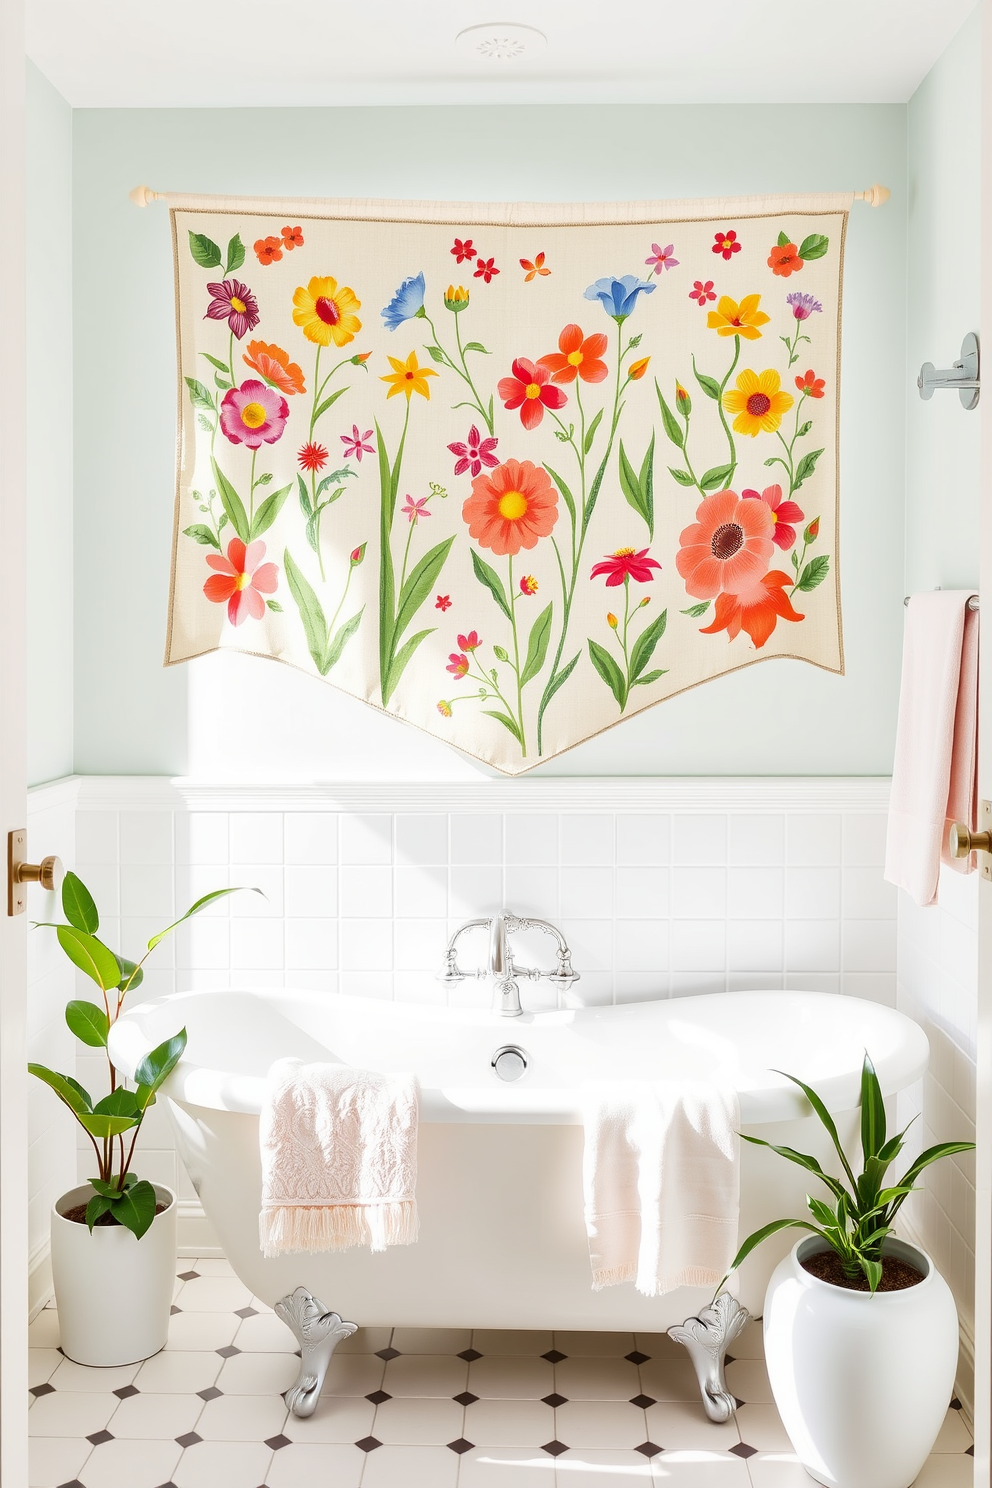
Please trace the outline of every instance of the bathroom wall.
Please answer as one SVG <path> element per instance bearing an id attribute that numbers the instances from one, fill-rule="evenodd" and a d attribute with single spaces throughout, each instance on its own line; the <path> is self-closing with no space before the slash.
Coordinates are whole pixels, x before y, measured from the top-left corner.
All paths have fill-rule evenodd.
<path id="1" fill-rule="evenodd" d="M 73 565 L 72 164 L 72 109 L 30 61 L 26 81 L 26 211 L 31 244 L 27 257 L 27 467 L 28 627 L 27 755 L 29 783 L 48 781 L 69 773 L 73 767 Z"/>
<path id="2" fill-rule="evenodd" d="M 478 779 L 485 769 L 310 678 L 245 656 L 214 656 L 168 671 L 161 670 L 173 506 L 175 379 L 170 232 L 164 206 L 137 210 L 126 197 L 137 182 L 183 191 L 497 199 L 615 199 L 865 187 L 878 179 L 892 186 L 892 200 L 883 210 L 853 207 L 846 253 L 841 459 L 843 596 L 848 674 L 842 679 L 786 659 L 723 678 L 641 715 L 540 770 L 545 775 L 760 774 L 884 774 L 889 770 L 901 627 L 904 422 L 905 109 L 900 106 L 728 106 L 715 103 L 697 107 L 77 111 L 74 116 L 74 285 L 76 356 L 76 769 L 85 772 L 182 774 L 225 779 Z M 127 677 L 127 693 L 107 707 L 107 680 Z"/>
<path id="3" fill-rule="evenodd" d="M 977 10 L 927 76 L 908 106 L 908 166 L 906 592 L 977 586 L 980 483 L 978 414 L 963 410 L 955 394 L 937 393 L 929 403 L 919 400 L 914 381 L 923 360 L 947 367 L 958 355 L 963 334 L 979 330 L 980 282 L 980 17 Z M 924 1026 L 931 1043 L 931 1066 L 923 1082 L 903 1099 L 901 1116 L 920 1115 L 913 1132 L 913 1149 L 944 1140 L 974 1137 L 978 952 L 978 879 L 943 869 L 937 906 L 921 910 L 899 892 L 897 1005 Z M 964 1347 L 959 1392 L 969 1399 L 974 1313 L 975 1198 L 973 1156 L 964 1154 L 930 1170 L 922 1193 L 906 1203 L 906 1218 L 953 1287 L 961 1316 Z"/>

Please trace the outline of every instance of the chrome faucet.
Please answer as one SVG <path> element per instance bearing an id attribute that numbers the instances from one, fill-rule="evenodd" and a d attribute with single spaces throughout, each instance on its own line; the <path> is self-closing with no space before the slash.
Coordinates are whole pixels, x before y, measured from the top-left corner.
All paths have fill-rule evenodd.
<path id="1" fill-rule="evenodd" d="M 580 978 L 571 966 L 571 952 L 561 932 L 549 922 L 539 919 L 521 918 L 503 911 L 489 918 L 476 919 L 466 922 L 452 935 L 447 948 L 444 967 L 439 974 L 439 980 L 449 983 L 460 982 L 468 977 L 491 978 L 493 982 L 493 1011 L 507 1017 L 520 1016 L 523 1012 L 516 978 L 545 979 L 557 988 L 567 988 Z M 508 934 L 537 928 L 557 941 L 557 965 L 554 970 L 520 967 L 514 961 L 507 942 Z M 457 943 L 465 931 L 483 927 L 489 931 L 488 965 L 466 972 L 459 967 L 457 959 Z"/>

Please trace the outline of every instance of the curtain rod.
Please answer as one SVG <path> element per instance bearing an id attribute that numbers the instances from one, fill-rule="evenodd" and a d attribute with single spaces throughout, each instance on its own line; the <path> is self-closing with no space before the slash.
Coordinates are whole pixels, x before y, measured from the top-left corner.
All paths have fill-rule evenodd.
<path id="1" fill-rule="evenodd" d="M 862 192 L 853 192 L 853 199 L 862 201 L 872 207 L 881 206 L 890 199 L 891 193 L 888 187 L 877 183 Z M 143 208 L 152 202 L 168 200 L 168 194 L 157 192 L 145 185 L 138 185 L 128 193 L 131 203 Z"/>

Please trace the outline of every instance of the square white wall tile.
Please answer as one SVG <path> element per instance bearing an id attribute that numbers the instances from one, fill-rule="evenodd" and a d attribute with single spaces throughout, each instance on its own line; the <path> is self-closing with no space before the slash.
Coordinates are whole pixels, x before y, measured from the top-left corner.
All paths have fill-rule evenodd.
<path id="1" fill-rule="evenodd" d="M 505 815 L 503 824 L 504 838 L 504 856 L 506 864 L 535 865 L 557 865 L 559 858 L 559 816 L 549 813 L 531 813 L 521 812 Z"/>
<path id="2" fill-rule="evenodd" d="M 502 816 L 495 814 L 452 815 L 449 822 L 450 844 L 450 862 L 454 865 L 499 865 L 503 860 L 502 833 L 503 821 Z"/>
<path id="3" fill-rule="evenodd" d="M 671 859 L 672 822 L 670 816 L 650 813 L 634 814 L 622 813 L 616 817 L 616 862 L 621 865 L 667 865 Z"/>
<path id="4" fill-rule="evenodd" d="M 570 815 L 561 816 L 560 839 L 561 864 L 565 865 L 588 866 L 612 866 L 615 860 L 615 819 L 613 815 L 602 814 Z"/>

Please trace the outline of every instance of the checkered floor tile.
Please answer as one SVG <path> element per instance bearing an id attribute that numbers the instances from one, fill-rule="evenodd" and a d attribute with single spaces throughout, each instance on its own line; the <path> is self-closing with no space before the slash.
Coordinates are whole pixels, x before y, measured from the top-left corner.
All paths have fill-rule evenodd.
<path id="1" fill-rule="evenodd" d="M 288 1413 L 280 1396 L 296 1376 L 295 1339 L 265 1304 L 249 1295 L 224 1259 L 183 1260 L 180 1264 L 168 1346 L 145 1363 L 110 1369 L 85 1368 L 62 1356 L 55 1307 L 46 1308 L 31 1325 L 30 1488 L 607 1488 L 657 1484 L 672 1488 L 809 1488 L 772 1402 L 761 1353 L 760 1326 L 752 1324 L 737 1342 L 726 1378 L 740 1405 L 735 1420 L 719 1427 L 705 1418 L 687 1356 L 664 1335 L 364 1328 L 338 1348 L 315 1416 L 301 1421 Z M 959 1409 L 950 1410 L 918 1488 L 962 1488 L 971 1483 L 971 1441 Z"/>

